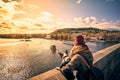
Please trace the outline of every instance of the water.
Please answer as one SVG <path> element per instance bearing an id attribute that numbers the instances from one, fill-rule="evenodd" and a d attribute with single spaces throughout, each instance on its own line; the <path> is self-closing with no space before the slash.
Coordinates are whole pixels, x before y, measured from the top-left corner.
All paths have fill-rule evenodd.
<path id="1" fill-rule="evenodd" d="M 60 66 L 59 65 L 61 61 L 60 56 L 57 54 L 53 54 L 50 49 L 51 44 L 52 45 L 56 45 L 57 51 L 61 52 L 65 52 L 66 49 L 69 50 L 73 47 L 72 46 L 64 44 L 63 45 L 63 41 L 55 40 L 36 39 L 32 39 L 32 41 L 24 42 L 24 41 L 22 42 L 18 40 L 10 40 L 10 42 L 14 42 L 15 43 L 1 44 L 0 47 L 0 80 L 26 80 L 26 79 L 39 74 L 54 68 L 58 66 Z M 88 42 L 87 44 L 91 51 L 94 52 L 98 51 L 99 50 L 112 45 L 117 43 L 102 43 L 92 42 Z M 6 41 L 4 40 L 6 43 L 7 41 L 6 39 Z"/>

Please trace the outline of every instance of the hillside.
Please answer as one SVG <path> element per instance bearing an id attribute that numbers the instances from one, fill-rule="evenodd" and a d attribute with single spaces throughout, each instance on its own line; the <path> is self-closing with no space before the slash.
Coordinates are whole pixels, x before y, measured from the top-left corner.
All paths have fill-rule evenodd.
<path id="1" fill-rule="evenodd" d="M 59 34 L 64 33 L 62 34 L 67 33 L 75 33 L 86 32 L 90 33 L 89 32 L 95 33 L 104 32 L 110 32 L 112 31 L 105 30 L 94 28 L 66 28 L 62 29 L 59 29 L 49 34 Z M 115 30 L 114 32 L 116 32 Z M 118 31 L 117 30 L 117 32 L 118 32 Z"/>
<path id="2" fill-rule="evenodd" d="M 85 40 L 97 40 L 112 41 L 120 41 L 120 34 L 119 36 L 120 32 L 120 31 L 114 31 L 116 30 L 113 31 L 105 30 L 94 28 L 65 28 L 63 29 L 59 29 L 49 34 L 51 35 L 49 37 L 53 39 L 68 40 L 73 40 L 75 36 L 79 33 L 83 35 L 85 35 L 83 36 L 87 39 Z"/>

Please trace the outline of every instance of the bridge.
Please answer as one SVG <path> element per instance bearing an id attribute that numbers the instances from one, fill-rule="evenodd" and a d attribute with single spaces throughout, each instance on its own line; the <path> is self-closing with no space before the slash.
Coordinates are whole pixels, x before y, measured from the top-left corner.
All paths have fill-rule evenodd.
<path id="1" fill-rule="evenodd" d="M 114 45 L 107 48 L 101 50 L 94 53 L 93 52 L 94 59 L 94 63 L 93 61 L 94 66 L 99 68 L 103 71 L 105 75 L 104 79 L 106 80 L 119 80 L 117 79 L 118 78 L 114 79 L 114 77 L 118 77 L 119 76 L 120 78 L 120 72 L 119 72 L 120 70 L 120 65 L 119 67 L 120 61 L 120 43 L 115 45 Z M 45 72 L 41 74 L 28 79 L 29 80 L 66 80 L 64 76 L 57 70 L 56 69 L 52 69 L 52 70 Z M 114 72 L 118 72 L 116 74 L 112 73 Z M 117 68 L 118 66 L 119 68 Z"/>

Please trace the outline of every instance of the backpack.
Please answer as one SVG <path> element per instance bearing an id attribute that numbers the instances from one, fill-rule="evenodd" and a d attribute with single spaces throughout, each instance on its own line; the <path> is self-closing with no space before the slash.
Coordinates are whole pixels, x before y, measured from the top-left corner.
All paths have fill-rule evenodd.
<path id="1" fill-rule="evenodd" d="M 86 80 L 104 80 L 104 75 L 103 71 L 98 68 L 93 66 L 89 66 L 87 62 L 84 58 L 84 57 L 78 54 L 78 55 L 83 62 L 86 66 L 88 69 L 87 76 Z"/>

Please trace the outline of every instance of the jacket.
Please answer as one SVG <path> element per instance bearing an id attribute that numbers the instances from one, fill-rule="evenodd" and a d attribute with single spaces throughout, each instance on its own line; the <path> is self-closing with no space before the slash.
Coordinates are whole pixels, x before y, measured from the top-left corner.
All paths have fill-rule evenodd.
<path id="1" fill-rule="evenodd" d="M 75 77 L 73 73 L 74 70 L 77 70 L 77 75 L 76 76 L 78 80 L 85 80 L 85 79 L 87 75 L 87 71 L 88 69 L 87 68 L 81 60 L 79 56 L 77 55 L 79 55 L 83 56 L 90 66 L 91 64 L 92 66 L 93 58 L 92 54 L 89 49 L 85 44 L 84 46 L 80 45 L 78 46 L 74 46 L 71 50 L 68 56 L 69 56 L 71 60 L 64 66 L 61 68 L 61 71 L 66 78 L 68 80 L 74 80 Z"/>

